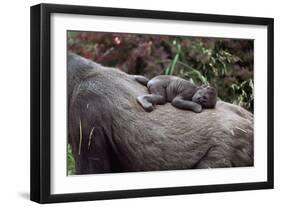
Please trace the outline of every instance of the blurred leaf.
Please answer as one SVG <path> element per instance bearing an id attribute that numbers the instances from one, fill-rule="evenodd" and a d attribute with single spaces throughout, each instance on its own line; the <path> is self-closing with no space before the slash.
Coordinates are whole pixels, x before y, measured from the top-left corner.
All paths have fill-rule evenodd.
<path id="1" fill-rule="evenodd" d="M 67 174 L 70 175 L 74 175 L 75 173 L 75 162 L 72 151 L 70 144 L 68 144 L 67 147 Z"/>

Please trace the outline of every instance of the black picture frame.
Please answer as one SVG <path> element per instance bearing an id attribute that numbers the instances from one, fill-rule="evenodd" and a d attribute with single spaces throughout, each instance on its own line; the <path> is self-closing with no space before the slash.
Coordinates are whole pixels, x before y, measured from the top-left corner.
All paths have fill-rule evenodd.
<path id="1" fill-rule="evenodd" d="M 274 90 L 273 66 L 274 20 L 271 18 L 266 18 L 204 14 L 186 13 L 162 11 L 143 10 L 111 8 L 80 6 L 47 4 L 40 4 L 31 7 L 31 55 L 30 59 L 31 65 L 31 149 L 30 200 L 43 203 L 95 200 L 124 198 L 186 194 L 249 190 L 260 189 L 269 189 L 273 188 L 274 166 L 273 128 L 274 112 L 273 100 Z M 50 110 L 51 105 L 50 102 L 51 98 L 50 83 L 51 76 L 50 71 L 50 31 L 51 33 L 50 16 L 53 13 L 79 14 L 118 17 L 146 18 L 168 20 L 175 20 L 214 23 L 225 23 L 255 25 L 260 25 L 267 26 L 267 46 L 267 55 L 268 63 L 267 67 L 268 81 L 267 90 L 268 94 L 267 123 L 268 128 L 267 135 L 267 181 L 263 182 L 257 182 L 230 184 L 176 187 L 113 191 L 99 192 L 91 192 L 68 194 L 50 194 L 50 171 L 51 167 L 50 156 L 50 128 L 51 117 Z"/>

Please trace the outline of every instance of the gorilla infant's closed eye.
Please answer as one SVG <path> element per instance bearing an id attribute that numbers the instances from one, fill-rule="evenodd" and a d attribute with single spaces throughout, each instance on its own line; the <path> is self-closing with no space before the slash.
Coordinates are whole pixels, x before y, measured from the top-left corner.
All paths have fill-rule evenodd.
<path id="1" fill-rule="evenodd" d="M 197 113 L 201 112 L 203 108 L 214 108 L 216 104 L 217 100 L 217 95 L 216 91 L 213 87 L 207 86 L 201 86 L 199 87 L 188 81 L 175 76 L 161 75 L 153 78 L 154 79 L 149 80 L 142 76 L 135 76 L 135 79 L 142 84 L 147 86 L 150 94 L 146 95 L 139 96 L 137 99 L 138 103 L 148 112 L 153 111 L 153 105 L 164 104 L 169 101 L 174 107 L 186 110 L 191 110 Z"/>
<path id="2" fill-rule="evenodd" d="M 216 104 L 217 99 L 217 95 L 215 89 L 211 87 L 208 86 L 201 89 L 200 89 L 196 92 L 195 93 L 192 98 L 192 101 L 199 104 L 204 108 L 214 108 Z"/>

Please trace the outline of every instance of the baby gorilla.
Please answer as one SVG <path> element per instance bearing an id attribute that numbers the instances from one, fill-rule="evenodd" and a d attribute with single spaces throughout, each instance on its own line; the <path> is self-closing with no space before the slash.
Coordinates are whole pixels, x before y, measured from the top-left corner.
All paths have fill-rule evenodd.
<path id="1" fill-rule="evenodd" d="M 164 104 L 167 102 L 171 102 L 172 105 L 177 108 L 187 110 L 191 110 L 197 113 L 201 112 L 203 108 L 214 108 L 216 104 L 217 99 L 217 95 L 216 91 L 213 87 L 207 86 L 202 86 L 198 87 L 189 81 L 180 78 L 175 76 L 159 75 L 150 80 L 149 80 L 142 76 L 135 76 L 135 79 L 140 83 L 147 86 L 148 90 L 150 94 L 137 97 L 138 103 L 143 107 L 145 111 L 150 112 L 153 110 L 153 105 L 159 105 Z"/>

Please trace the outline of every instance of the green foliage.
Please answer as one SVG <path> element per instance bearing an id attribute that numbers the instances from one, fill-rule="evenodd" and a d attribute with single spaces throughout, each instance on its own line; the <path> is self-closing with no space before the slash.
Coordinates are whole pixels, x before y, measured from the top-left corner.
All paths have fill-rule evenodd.
<path id="1" fill-rule="evenodd" d="M 181 51 L 181 45 L 176 43 L 176 40 L 174 40 L 173 43 L 173 45 L 176 45 L 177 49 L 177 50 L 172 62 L 169 64 L 165 71 L 165 75 L 173 75 L 174 73 L 175 68 L 177 63 L 178 63 Z"/>
<path id="2" fill-rule="evenodd" d="M 236 84 L 232 84 L 231 86 L 236 96 L 234 101 L 233 103 L 241 106 L 245 108 L 253 108 L 254 97 L 253 92 L 254 87 L 253 80 L 251 79 L 247 79 L 249 80 L 244 81 L 239 85 Z"/>
<path id="3" fill-rule="evenodd" d="M 75 162 L 72 151 L 70 144 L 68 144 L 67 147 L 67 175 L 74 175 L 75 173 Z"/>
<path id="4" fill-rule="evenodd" d="M 216 88 L 219 96 L 222 100 L 239 105 L 253 112 L 253 40 L 198 37 L 165 36 L 157 35 L 127 34 L 95 32 L 78 32 L 72 31 L 68 33 L 68 48 L 69 50 L 107 66 L 116 67 L 130 74 L 139 74 L 144 75 L 149 78 L 162 74 L 179 76 L 198 84 L 210 84 Z"/>

